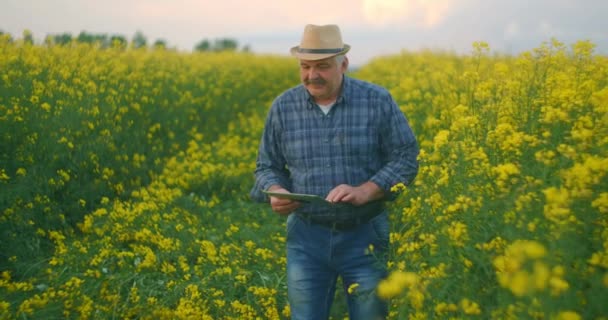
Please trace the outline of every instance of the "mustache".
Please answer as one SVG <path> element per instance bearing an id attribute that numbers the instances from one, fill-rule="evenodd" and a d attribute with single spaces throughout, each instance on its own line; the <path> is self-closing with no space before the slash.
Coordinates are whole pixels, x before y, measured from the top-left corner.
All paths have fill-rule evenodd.
<path id="1" fill-rule="evenodd" d="M 315 79 L 309 79 L 305 80 L 305 84 L 308 85 L 312 84 L 317 85 L 323 85 L 327 83 L 327 81 L 321 78 L 317 78 Z"/>

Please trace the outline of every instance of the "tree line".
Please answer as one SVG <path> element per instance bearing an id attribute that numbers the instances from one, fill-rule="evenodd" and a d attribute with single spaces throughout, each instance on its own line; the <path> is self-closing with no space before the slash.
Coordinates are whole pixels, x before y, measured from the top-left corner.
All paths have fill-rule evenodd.
<path id="1" fill-rule="evenodd" d="M 170 49 L 165 39 L 157 39 L 150 44 L 147 37 L 141 31 L 137 31 L 129 41 L 124 35 L 116 34 L 93 33 L 82 31 L 75 37 L 71 33 L 47 34 L 44 39 L 43 43 L 48 46 L 58 45 L 61 46 L 66 46 L 75 42 L 93 44 L 101 48 L 110 48 L 110 47 L 127 49 L 127 47 L 135 49 L 145 49 L 149 48 L 154 49 Z M 236 51 L 250 51 L 249 45 L 240 47 L 237 40 L 230 38 L 205 39 L 200 40 L 194 47 L 192 51 L 205 52 Z M 34 44 L 34 38 L 32 32 L 24 29 L 21 40 L 25 43 Z M 0 36 L 6 36 L 10 42 L 14 40 L 11 35 L 0 30 Z"/>

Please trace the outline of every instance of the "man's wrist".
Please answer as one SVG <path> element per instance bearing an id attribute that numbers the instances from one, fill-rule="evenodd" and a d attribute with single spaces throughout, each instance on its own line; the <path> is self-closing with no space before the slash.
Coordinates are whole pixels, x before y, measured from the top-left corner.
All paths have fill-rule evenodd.
<path id="1" fill-rule="evenodd" d="M 285 189 L 280 185 L 276 184 L 274 185 L 270 185 L 272 186 L 268 187 L 267 191 L 274 191 L 280 189 Z"/>
<path id="2" fill-rule="evenodd" d="M 368 181 L 359 186 L 362 188 L 364 188 L 364 192 L 368 195 L 370 201 L 378 200 L 384 198 L 385 195 L 384 190 L 375 183 L 372 181 Z"/>

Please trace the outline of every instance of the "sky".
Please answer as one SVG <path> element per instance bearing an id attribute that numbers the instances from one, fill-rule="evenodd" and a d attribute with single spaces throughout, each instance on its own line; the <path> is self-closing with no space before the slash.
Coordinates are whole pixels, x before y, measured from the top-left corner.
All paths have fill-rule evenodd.
<path id="1" fill-rule="evenodd" d="M 236 40 L 240 46 L 248 45 L 253 53 L 284 55 L 288 57 L 290 48 L 299 44 L 305 24 L 338 24 L 342 32 L 343 41 L 351 46 L 349 57 L 351 65 L 360 66 L 379 56 L 397 54 L 402 51 L 417 51 L 427 49 L 452 51 L 465 54 L 471 52 L 473 41 L 486 41 L 493 52 L 516 54 L 538 47 L 554 38 L 568 45 L 580 40 L 589 40 L 597 45 L 595 52 L 608 55 L 608 1 L 604 0 L 358 0 L 312 0 L 302 1 L 280 0 L 39 0 L 0 0 L 0 31 L 11 34 L 15 38 L 21 38 L 23 30 L 29 29 L 38 43 L 48 34 L 70 33 L 75 37 L 82 31 L 95 34 L 122 35 L 130 40 L 137 31 L 143 32 L 150 44 L 161 38 L 171 47 L 181 51 L 191 51 L 202 39 L 230 38 Z"/>

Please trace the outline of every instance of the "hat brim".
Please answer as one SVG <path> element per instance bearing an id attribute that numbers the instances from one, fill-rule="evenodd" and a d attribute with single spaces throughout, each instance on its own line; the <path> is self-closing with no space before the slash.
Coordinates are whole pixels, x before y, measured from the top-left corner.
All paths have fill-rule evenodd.
<path id="1" fill-rule="evenodd" d="M 291 47 L 290 51 L 291 55 L 298 58 L 302 60 L 320 60 L 329 58 L 334 56 L 346 54 L 350 50 L 350 46 L 348 44 L 344 44 L 342 50 L 337 52 L 323 53 L 319 53 L 303 52 L 300 50 L 300 46 Z M 323 50 L 318 50 L 321 51 Z"/>

